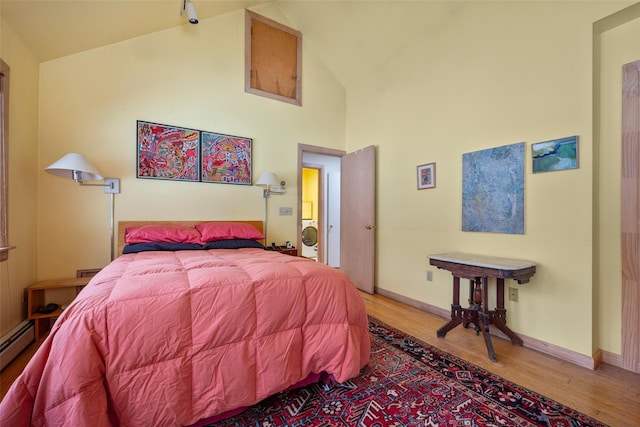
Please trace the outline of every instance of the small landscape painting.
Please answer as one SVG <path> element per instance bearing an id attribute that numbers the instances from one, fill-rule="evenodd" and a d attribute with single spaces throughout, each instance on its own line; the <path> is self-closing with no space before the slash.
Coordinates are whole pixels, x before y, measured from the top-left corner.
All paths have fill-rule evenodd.
<path id="1" fill-rule="evenodd" d="M 534 173 L 574 169 L 578 169 L 578 136 L 572 136 L 554 140 L 532 144 L 532 172 Z"/>

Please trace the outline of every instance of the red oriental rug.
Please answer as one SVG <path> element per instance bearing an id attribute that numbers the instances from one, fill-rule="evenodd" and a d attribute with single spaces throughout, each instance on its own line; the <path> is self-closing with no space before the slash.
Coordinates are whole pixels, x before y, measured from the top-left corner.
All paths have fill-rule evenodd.
<path id="1" fill-rule="evenodd" d="M 549 426 L 558 427 L 605 426 L 605 424 L 534 392 L 506 380 L 481 368 L 436 348 L 402 332 L 370 316 L 369 325 L 372 341 L 371 361 L 362 371 L 360 376 L 344 383 L 327 386 L 315 384 L 299 389 L 281 393 L 269 398 L 234 417 L 209 425 L 214 426 L 296 427 L 301 426 L 367 426 L 371 427 L 434 426 L 446 427 L 481 426 Z"/>

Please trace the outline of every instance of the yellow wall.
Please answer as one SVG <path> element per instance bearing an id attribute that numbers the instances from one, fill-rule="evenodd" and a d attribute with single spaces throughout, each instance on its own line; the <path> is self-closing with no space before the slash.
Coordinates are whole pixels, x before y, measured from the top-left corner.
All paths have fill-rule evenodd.
<path id="1" fill-rule="evenodd" d="M 462 9 L 436 33 L 421 36 L 401 50 L 385 68 L 371 71 L 348 95 L 304 41 L 303 108 L 243 93 L 244 13 L 237 12 L 52 61 L 37 66 L 32 55 L 3 20 L 0 56 L 12 67 L 12 142 L 10 149 L 11 242 L 19 247 L 0 269 L 3 331 L 14 314 L 6 315 L 8 296 L 19 305 L 22 288 L 34 280 L 37 254 L 37 279 L 72 276 L 76 269 L 99 267 L 109 262 L 109 197 L 99 188 L 79 188 L 74 182 L 43 173 L 45 167 L 71 150 L 85 154 L 105 176 L 121 177 L 123 193 L 116 195 L 116 219 L 261 219 L 264 206 L 260 188 L 241 186 L 135 179 L 135 121 L 139 119 L 254 138 L 253 174 L 270 170 L 287 182 L 287 194 L 269 201 L 269 233 L 274 241 L 294 240 L 295 216 L 277 216 L 280 205 L 294 207 L 298 142 L 351 151 L 372 144 L 378 145 L 377 283 L 380 288 L 447 310 L 451 302 L 451 274 L 428 267 L 428 254 L 456 250 L 536 260 L 539 269 L 530 283 L 519 287 L 521 301 L 507 305 L 510 326 L 518 333 L 589 356 L 598 348 L 619 353 L 619 230 L 615 146 L 594 164 L 592 125 L 592 24 L 632 3 L 602 2 L 474 2 Z M 526 142 L 525 235 L 461 232 L 462 153 L 520 142 Z M 612 95 L 603 97 L 602 141 L 615 140 L 619 114 L 608 108 L 617 104 L 615 69 L 637 50 L 638 28 L 637 21 L 603 36 L 603 88 Z M 532 175 L 530 163 L 530 143 L 576 134 L 580 136 L 580 169 Z M 437 188 L 416 191 L 416 165 L 437 162 Z M 600 193 L 602 208 L 593 213 L 595 167 L 601 168 Z M 268 5 L 253 9 L 269 18 L 288 23 L 275 8 Z M 592 275 L 593 241 L 599 237 L 601 248 L 595 248 L 601 268 Z M 426 269 L 434 270 L 434 282 L 425 282 Z M 597 235 L 592 232 L 594 217 L 602 222 Z M 609 282 L 593 295 L 596 282 Z"/>
<path id="2" fill-rule="evenodd" d="M 26 317 L 26 309 L 23 303 L 23 289 L 36 280 L 36 246 L 37 226 L 36 222 L 37 200 L 37 171 L 38 75 L 38 64 L 35 57 L 16 34 L 14 30 L 0 16 L 0 57 L 10 68 L 10 92 L 8 150 L 9 166 L 8 172 L 9 192 L 8 214 L 9 226 L 9 243 L 17 249 L 10 251 L 8 261 L 0 262 L 0 335 L 5 333 Z"/>
<path id="3" fill-rule="evenodd" d="M 506 302 L 510 327 L 519 333 L 590 357 L 593 353 L 592 268 L 592 196 L 593 192 L 592 107 L 592 23 L 630 4 L 605 2 L 475 2 L 465 7 L 436 33 L 425 35 L 406 46 L 387 67 L 371 74 L 356 91 L 349 92 L 347 111 L 347 151 L 371 144 L 378 145 L 377 256 L 377 287 L 447 310 L 451 303 L 451 274 L 428 266 L 428 254 L 452 251 L 471 252 L 534 260 L 539 267 L 530 283 L 519 286 L 519 302 Z M 462 154 L 470 152 L 525 141 L 525 235 L 461 232 Z M 579 134 L 579 169 L 533 175 L 531 171 L 531 143 Z M 416 191 L 416 165 L 437 162 L 437 189 Z M 434 270 L 434 282 L 426 282 L 426 269 Z"/>
<path id="4" fill-rule="evenodd" d="M 213 18 L 201 20 L 198 26 L 188 25 L 41 64 L 40 78 L 40 159 L 37 176 L 40 188 L 38 259 L 38 278 L 72 277 L 77 269 L 100 267 L 109 262 L 109 197 L 98 187 L 79 187 L 72 181 L 44 173 L 44 168 L 68 152 L 81 152 L 107 177 L 120 177 L 122 193 L 115 196 L 116 220 L 151 219 L 264 219 L 264 205 L 261 187 L 164 181 L 136 178 L 136 119 L 253 138 L 253 168 L 254 180 L 262 171 L 272 171 L 288 183 L 286 195 L 269 199 L 269 239 L 275 241 L 295 241 L 296 216 L 278 216 L 278 207 L 296 207 L 297 143 L 326 146 L 329 140 L 337 149 L 344 145 L 344 90 L 311 49 L 303 45 L 302 107 L 244 93 L 244 10 Z M 254 11 L 284 23 L 288 23 L 273 7 L 265 6 Z"/>
<path id="5" fill-rule="evenodd" d="M 318 184 L 319 174 L 317 169 L 312 169 L 304 168 L 302 171 L 302 201 L 310 202 L 311 204 L 312 219 L 318 219 Z"/>
<path id="6" fill-rule="evenodd" d="M 599 336 L 599 348 L 617 354 L 621 352 L 621 288 L 621 220 L 620 216 L 621 194 L 621 111 L 622 65 L 640 60 L 640 3 L 634 10 L 636 19 L 630 20 L 622 25 L 603 32 L 600 38 L 600 89 L 601 97 L 599 145 L 599 178 L 598 182 L 599 198 L 599 225 L 598 278 L 597 309 L 600 313 L 598 326 Z"/>

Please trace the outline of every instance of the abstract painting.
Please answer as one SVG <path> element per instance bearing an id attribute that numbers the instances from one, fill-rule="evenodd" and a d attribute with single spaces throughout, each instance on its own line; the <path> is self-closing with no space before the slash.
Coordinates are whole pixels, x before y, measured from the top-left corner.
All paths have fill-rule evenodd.
<path id="1" fill-rule="evenodd" d="M 201 153 L 202 157 L 201 168 L 201 182 L 209 182 L 226 183 L 248 185 L 252 184 L 251 166 L 252 140 L 253 139 L 202 131 Z"/>
<path id="2" fill-rule="evenodd" d="M 463 154 L 462 231 L 490 232 L 512 234 L 524 234 L 524 142 L 515 144 Z"/>
<path id="3" fill-rule="evenodd" d="M 141 121 L 137 121 L 137 178 L 145 178 L 190 181 L 199 181 L 200 147 L 200 132 L 196 130 Z"/>
<path id="4" fill-rule="evenodd" d="M 578 168 L 578 136 L 572 136 L 554 140 L 532 144 L 532 172 L 534 173 L 572 169 Z"/>

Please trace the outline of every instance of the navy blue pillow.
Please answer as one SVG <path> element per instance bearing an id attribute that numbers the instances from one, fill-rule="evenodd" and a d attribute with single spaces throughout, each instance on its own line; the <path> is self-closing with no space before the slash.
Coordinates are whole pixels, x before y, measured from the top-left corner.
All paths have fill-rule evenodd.
<path id="1" fill-rule="evenodd" d="M 251 248 L 257 248 L 264 249 L 264 246 L 256 240 L 246 239 L 230 239 L 226 240 L 220 240 L 204 243 L 204 249 L 228 249 Z"/>
<path id="2" fill-rule="evenodd" d="M 129 244 L 124 247 L 122 253 L 125 254 L 142 252 L 147 251 L 168 251 L 191 250 L 199 250 L 203 249 L 203 245 L 192 243 L 161 242 L 147 242 L 145 243 L 139 243 Z"/>

